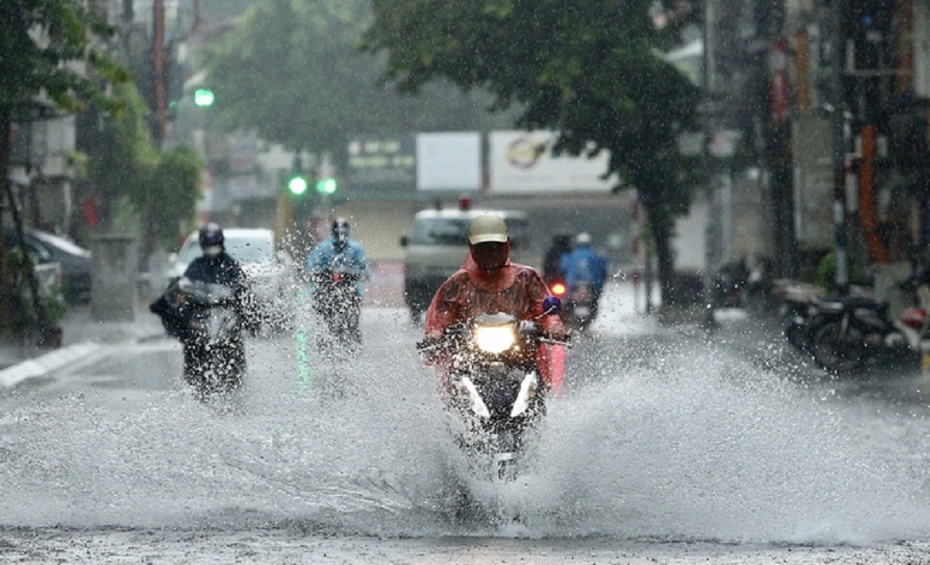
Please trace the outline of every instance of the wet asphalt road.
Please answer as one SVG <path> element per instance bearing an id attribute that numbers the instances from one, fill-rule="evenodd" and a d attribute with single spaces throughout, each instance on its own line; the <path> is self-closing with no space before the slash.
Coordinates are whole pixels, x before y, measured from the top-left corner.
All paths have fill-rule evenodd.
<path id="1" fill-rule="evenodd" d="M 286 333 L 249 342 L 250 382 L 234 406 L 203 406 L 192 400 L 180 380 L 180 350 L 164 338 L 104 348 L 45 377 L 28 381 L 0 395 L 0 561 L 19 563 L 709 563 L 930 563 L 930 422 L 925 380 L 904 366 L 839 380 L 823 373 L 782 343 L 776 327 L 734 312 L 720 312 L 720 329 L 709 334 L 690 324 L 663 327 L 634 314 L 629 291 L 610 295 L 598 326 L 570 352 L 564 396 L 552 400 L 540 471 L 502 489 L 468 482 L 449 461 L 431 375 L 411 351 L 418 334 L 399 309 L 366 310 L 364 352 L 336 367 L 314 359 L 301 371 L 294 335 Z M 350 395 L 336 402 L 315 396 L 312 385 L 334 374 L 350 379 Z M 449 485 L 465 483 L 480 509 L 465 518 L 456 513 Z"/>

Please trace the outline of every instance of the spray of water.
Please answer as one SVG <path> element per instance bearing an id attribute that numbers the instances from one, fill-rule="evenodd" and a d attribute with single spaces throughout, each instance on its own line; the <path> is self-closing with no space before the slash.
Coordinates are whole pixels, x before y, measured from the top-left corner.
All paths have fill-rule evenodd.
<path id="1" fill-rule="evenodd" d="M 537 466 L 510 484 L 492 484 L 472 479 L 456 460 L 436 394 L 434 377 L 415 355 L 412 344 L 417 335 L 401 309 L 366 309 L 362 328 L 371 328 L 361 354 L 334 363 L 313 352 L 320 327 L 309 315 L 298 315 L 304 338 L 288 332 L 249 348 L 249 379 L 239 401 L 228 410 L 199 404 L 177 380 L 177 364 L 158 369 L 177 386 L 149 394 L 142 410 L 117 415 L 87 397 L 69 396 L 33 403 L 4 416 L 3 424 L 17 433 L 0 443 L 0 514 L 3 525 L 192 528 L 292 527 L 317 532 L 418 536 L 477 533 L 537 537 L 588 536 L 732 541 L 853 543 L 930 536 L 926 456 L 912 453 L 914 430 L 889 439 L 859 410 L 814 396 L 789 381 L 700 340 L 673 341 L 674 347 L 660 347 L 648 358 L 619 351 L 605 355 L 602 348 L 616 345 L 618 337 L 604 334 L 576 350 L 572 371 L 588 371 L 596 377 L 552 401 L 539 446 Z M 348 386 L 342 395 L 319 394 L 319 385 L 325 378 L 344 378 Z M 472 512 L 462 513 L 463 496 Z"/>

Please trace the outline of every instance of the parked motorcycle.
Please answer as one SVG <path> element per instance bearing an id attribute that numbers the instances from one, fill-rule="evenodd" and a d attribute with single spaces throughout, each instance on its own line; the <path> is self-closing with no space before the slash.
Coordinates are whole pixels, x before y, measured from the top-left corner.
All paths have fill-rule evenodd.
<path id="1" fill-rule="evenodd" d="M 818 287 L 806 283 L 784 280 L 774 281 L 772 293 L 780 303 L 778 314 L 782 321 L 784 331 L 786 338 L 793 346 L 806 353 L 810 353 L 812 344 L 811 333 L 811 320 L 816 317 L 818 310 L 813 301 L 824 291 Z"/>
<path id="2" fill-rule="evenodd" d="M 530 438 L 546 411 L 544 385 L 536 369 L 536 354 L 541 344 L 554 342 L 545 338 L 539 321 L 521 321 L 509 314 L 498 313 L 479 315 L 461 325 L 450 328 L 440 343 L 418 342 L 418 350 L 432 360 L 444 355 L 449 356 L 451 369 L 449 405 L 455 415 L 452 424 L 457 441 L 481 477 L 491 480 L 513 481 L 528 461 Z M 546 313 L 558 312 L 561 303 L 555 296 L 546 299 Z"/>
<path id="3" fill-rule="evenodd" d="M 745 294 L 750 274 L 743 261 L 734 261 L 721 266 L 714 275 L 711 291 L 712 304 L 714 308 L 745 308 L 746 300 Z"/>
<path id="4" fill-rule="evenodd" d="M 241 329 L 241 320 L 236 308 L 236 299 L 233 289 L 224 285 L 181 278 L 178 282 L 178 308 L 182 317 L 188 321 L 179 336 L 183 344 L 184 373 L 185 379 L 195 390 L 202 400 L 215 393 L 225 393 L 237 390 L 241 387 L 245 366 L 245 355 Z"/>
<path id="5" fill-rule="evenodd" d="M 930 290 L 927 286 L 905 283 L 902 288 L 911 287 L 917 294 L 922 307 L 905 309 L 899 320 L 892 319 L 888 312 L 889 305 L 869 297 L 834 297 L 812 300 L 814 312 L 809 318 L 808 331 L 810 338 L 809 352 L 820 366 L 829 371 L 841 374 L 852 373 L 863 369 L 868 363 L 881 359 L 909 359 L 920 360 L 925 369 L 930 367 L 930 339 L 928 335 L 928 323 L 927 308 L 930 303 Z"/>

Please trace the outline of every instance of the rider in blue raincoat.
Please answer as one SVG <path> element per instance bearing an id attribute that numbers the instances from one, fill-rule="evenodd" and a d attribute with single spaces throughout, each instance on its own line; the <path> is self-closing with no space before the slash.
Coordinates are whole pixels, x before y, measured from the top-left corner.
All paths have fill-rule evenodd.
<path id="1" fill-rule="evenodd" d="M 600 294 L 606 281 L 608 268 L 608 260 L 591 247 L 591 236 L 585 232 L 576 235 L 575 249 L 561 258 L 560 269 L 565 275 L 569 290 L 576 281 L 590 282 L 594 287 L 596 293 Z"/>
<path id="2" fill-rule="evenodd" d="M 564 274 L 569 294 L 570 295 L 574 286 L 579 282 L 586 282 L 591 284 L 594 295 L 593 309 L 596 311 L 600 296 L 606 281 L 608 272 L 608 259 L 592 248 L 592 239 L 589 233 L 583 232 L 577 235 L 575 241 L 575 247 L 570 253 L 563 255 L 559 265 L 561 270 Z"/>
<path id="3" fill-rule="evenodd" d="M 315 310 L 326 322 L 334 334 L 351 342 L 360 343 L 359 317 L 362 294 L 361 282 L 370 279 L 370 269 L 367 257 L 361 245 L 349 237 L 349 222 L 344 218 L 338 218 L 333 222 L 332 235 L 318 244 L 311 253 L 307 261 L 305 271 L 312 284 L 312 298 Z M 355 292 L 344 292 L 350 284 Z"/>

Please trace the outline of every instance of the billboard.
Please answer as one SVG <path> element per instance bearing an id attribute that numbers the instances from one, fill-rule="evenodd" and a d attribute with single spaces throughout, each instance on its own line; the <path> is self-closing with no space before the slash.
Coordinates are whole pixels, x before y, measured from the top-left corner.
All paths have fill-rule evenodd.
<path id="1" fill-rule="evenodd" d="M 600 178 L 607 170 L 609 157 L 606 152 L 602 152 L 592 159 L 565 155 L 557 157 L 552 155 L 551 148 L 557 137 L 557 133 L 549 131 L 497 131 L 489 133 L 489 192 L 501 193 L 578 192 L 608 192 L 616 183 L 615 177 L 604 180 Z"/>
<path id="2" fill-rule="evenodd" d="M 417 188 L 421 190 L 479 190 L 482 186 L 482 150 L 481 135 L 476 132 L 457 132 L 453 133 L 423 133 L 417 135 Z"/>
<path id="3" fill-rule="evenodd" d="M 348 160 L 347 183 L 354 188 L 413 189 L 416 182 L 416 161 L 415 136 L 411 134 L 402 134 L 396 135 L 360 134 L 351 137 L 348 144 Z"/>

